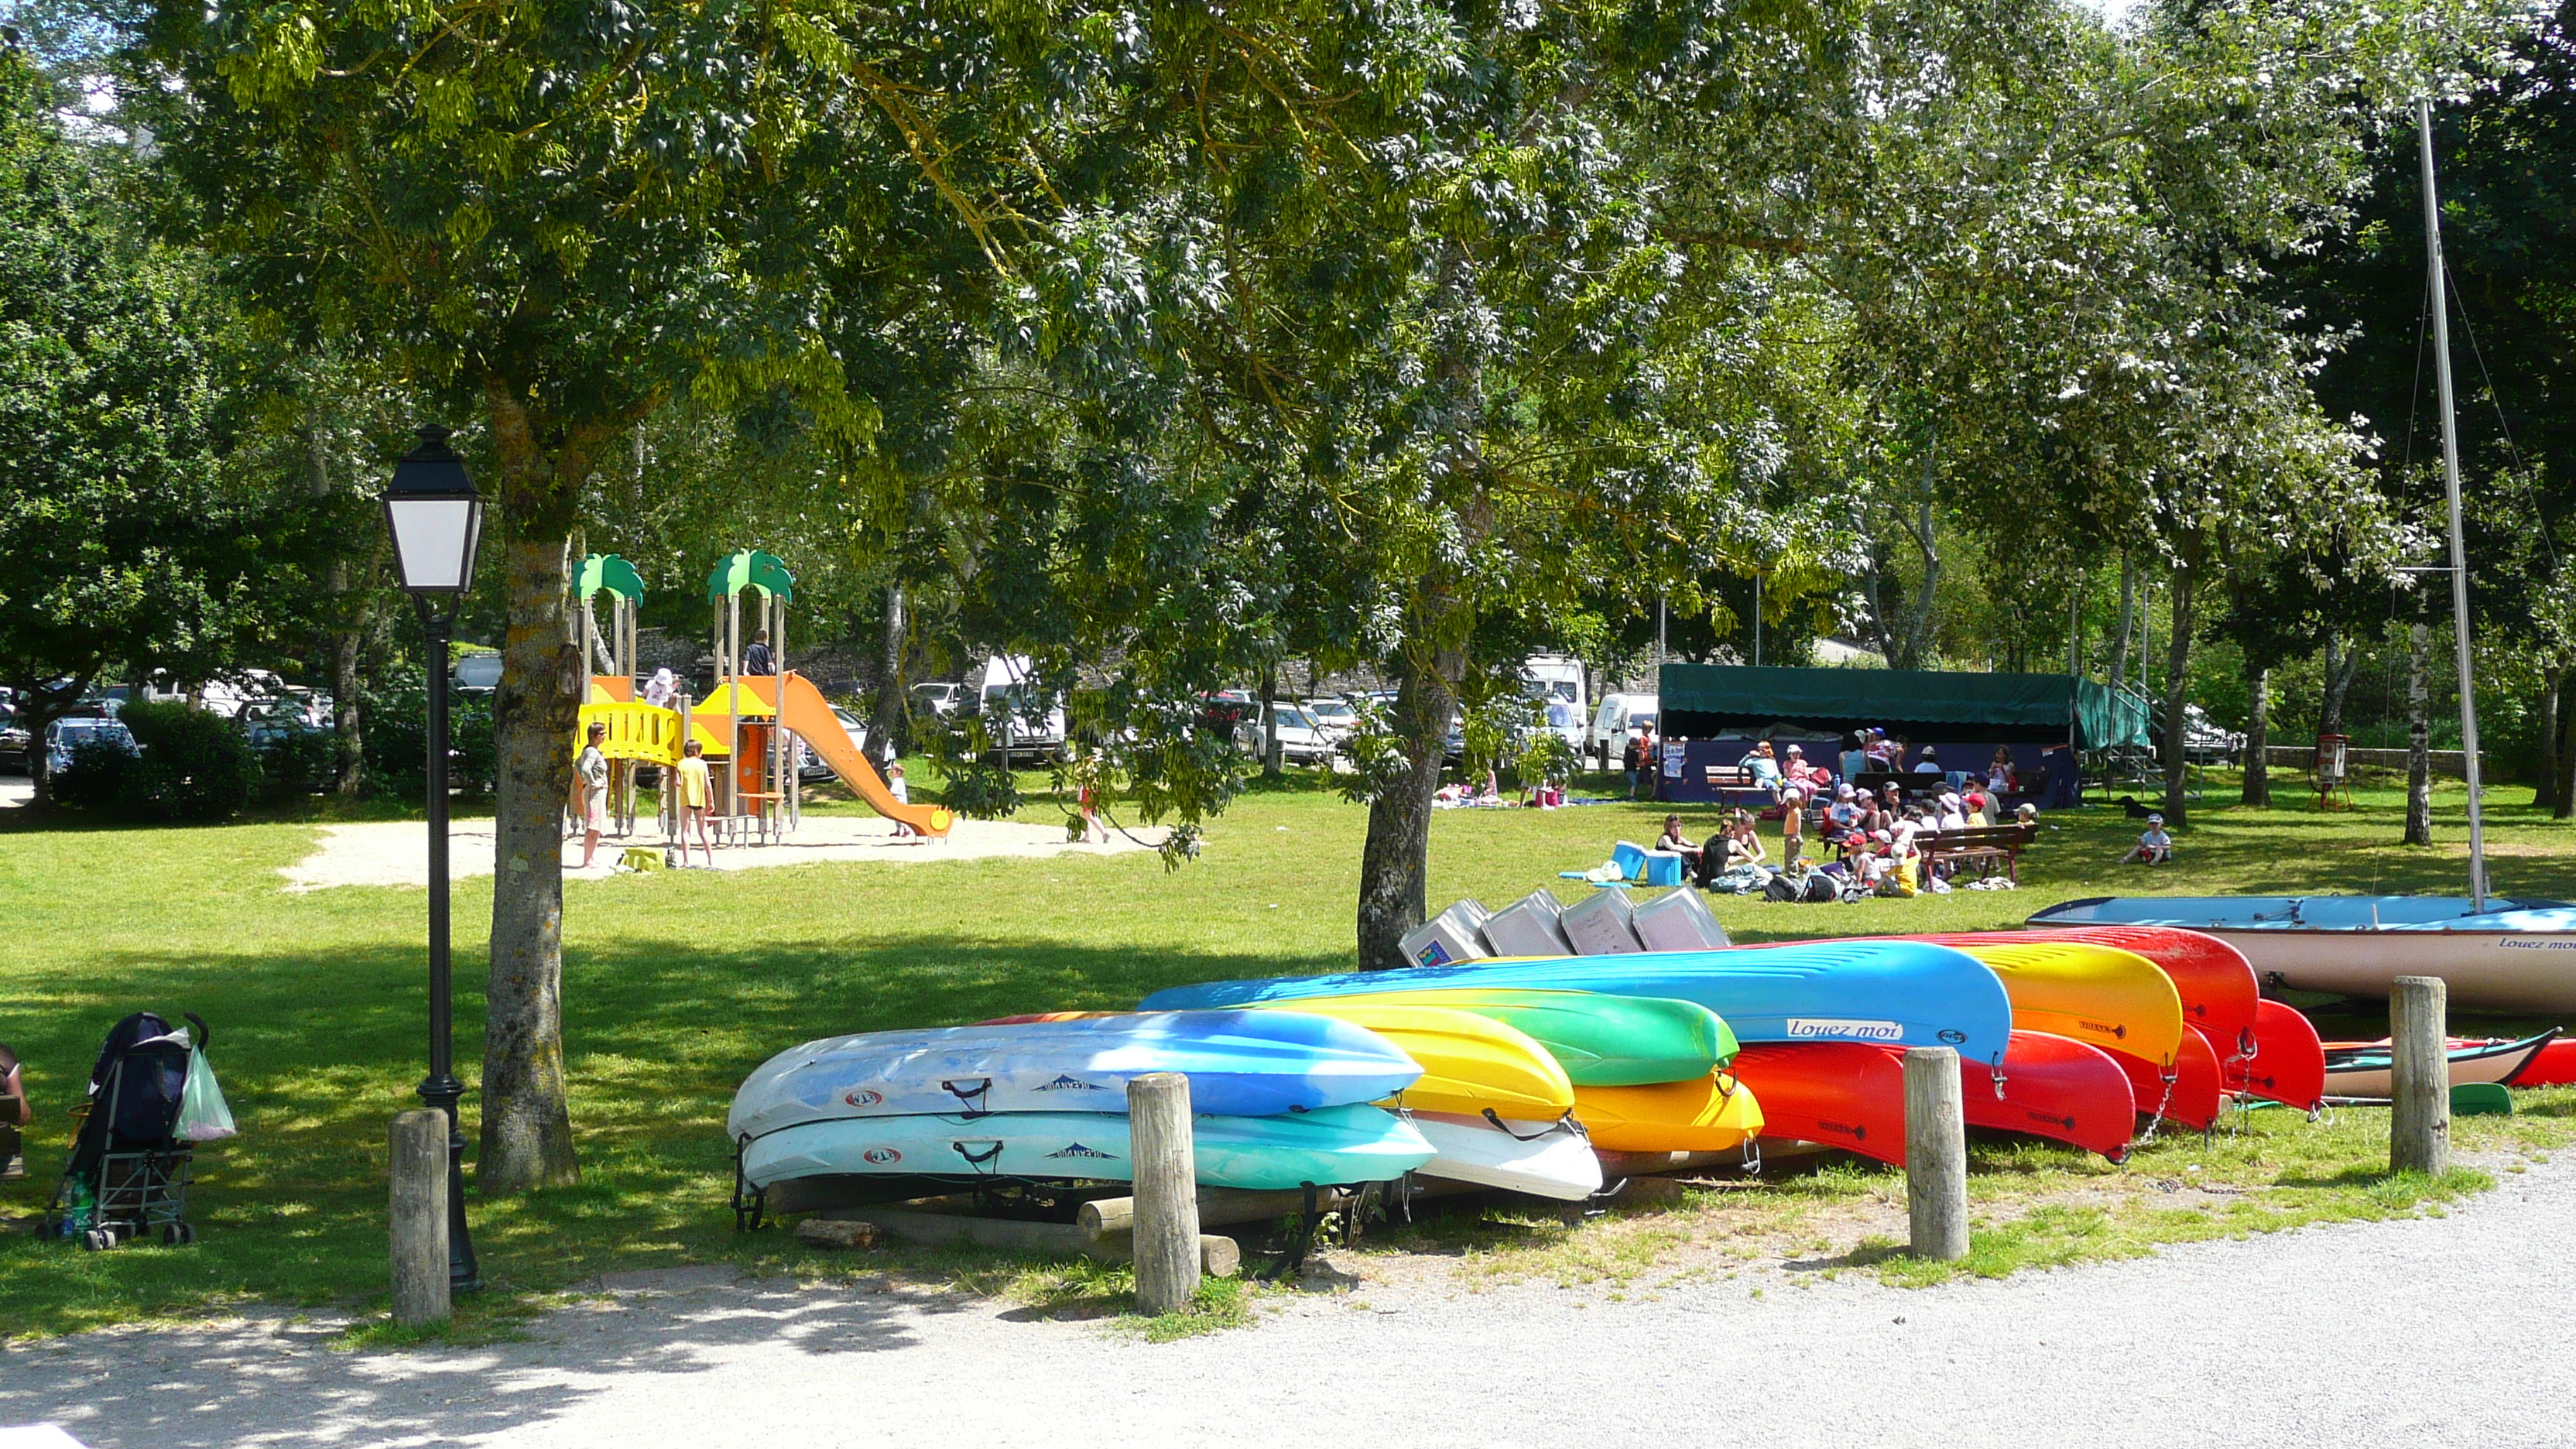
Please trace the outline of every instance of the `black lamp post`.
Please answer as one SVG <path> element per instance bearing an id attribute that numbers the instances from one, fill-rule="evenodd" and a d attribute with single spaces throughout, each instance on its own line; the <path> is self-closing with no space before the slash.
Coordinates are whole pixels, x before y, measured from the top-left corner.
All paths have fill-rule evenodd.
<path id="1" fill-rule="evenodd" d="M 462 1156 L 464 1145 L 458 1113 L 463 1087 L 453 1070 L 449 908 L 448 723 L 447 698 L 449 645 L 456 601 L 470 587 L 484 504 L 458 455 L 447 444 L 449 430 L 433 425 L 419 428 L 419 444 L 400 459 L 382 498 L 403 586 L 413 596 L 421 618 L 428 657 L 427 801 L 430 881 L 428 907 L 430 1041 L 429 1072 L 417 1091 L 426 1106 L 445 1112 L 449 1127 L 449 1217 L 451 1290 L 468 1291 L 480 1288 L 479 1266 L 470 1241 L 463 1205 Z"/>

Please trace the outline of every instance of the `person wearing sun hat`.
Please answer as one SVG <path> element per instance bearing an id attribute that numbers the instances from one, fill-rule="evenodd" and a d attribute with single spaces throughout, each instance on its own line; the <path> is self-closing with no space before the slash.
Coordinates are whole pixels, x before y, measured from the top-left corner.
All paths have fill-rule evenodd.
<path id="1" fill-rule="evenodd" d="M 2139 838 L 2138 845 L 2120 860 L 2122 864 L 2136 863 L 2148 865 L 2161 865 L 2170 861 L 2173 850 L 2173 840 L 2165 830 L 2161 813 L 2151 813 L 2147 818 L 2147 829 Z"/>

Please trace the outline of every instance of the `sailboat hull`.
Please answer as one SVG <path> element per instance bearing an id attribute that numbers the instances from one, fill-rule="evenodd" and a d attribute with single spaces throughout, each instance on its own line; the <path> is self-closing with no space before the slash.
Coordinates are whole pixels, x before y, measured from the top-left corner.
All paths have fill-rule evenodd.
<path id="1" fill-rule="evenodd" d="M 2169 925 L 2208 933 L 2238 949 L 2264 982 L 2291 989 L 2369 998 L 2387 998 L 2401 974 L 2443 978 L 2453 1010 L 2546 1014 L 2576 1013 L 2576 909 L 2562 903 L 2494 900 L 2499 909 L 2476 915 L 2463 898 L 2421 897 L 2312 896 L 2308 897 L 2100 898 L 2062 903 L 2028 918 L 2032 928 L 2113 925 Z"/>

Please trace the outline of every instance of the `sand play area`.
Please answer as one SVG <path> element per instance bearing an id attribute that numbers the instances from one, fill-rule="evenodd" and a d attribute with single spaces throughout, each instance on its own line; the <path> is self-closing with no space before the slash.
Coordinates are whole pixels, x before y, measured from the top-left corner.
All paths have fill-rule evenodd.
<path id="1" fill-rule="evenodd" d="M 717 870 L 738 870 L 839 861 L 910 863 L 1004 857 L 1037 858 L 1067 855 L 1108 855 L 1150 850 L 1162 832 L 1138 830 L 1133 838 L 1113 831 L 1109 844 L 1069 843 L 1061 826 L 961 819 L 942 841 L 897 836 L 891 823 L 874 817 L 808 816 L 783 843 L 723 848 L 714 852 Z M 314 854 L 280 870 L 290 892 L 343 886 L 427 886 L 426 828 L 416 821 L 323 826 Z M 494 827 L 488 818 L 455 821 L 451 831 L 451 875 L 457 879 L 494 873 Z M 566 877 L 595 879 L 616 873 L 619 858 L 630 844 L 660 850 L 663 838 L 647 824 L 632 841 L 604 837 L 591 870 L 579 870 L 580 841 L 567 841 L 563 856 Z"/>

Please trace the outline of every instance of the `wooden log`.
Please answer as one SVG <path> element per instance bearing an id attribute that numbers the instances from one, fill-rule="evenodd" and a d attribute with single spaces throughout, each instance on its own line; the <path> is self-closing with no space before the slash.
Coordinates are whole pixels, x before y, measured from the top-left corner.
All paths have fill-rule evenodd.
<path id="1" fill-rule="evenodd" d="M 1200 1277 L 1200 1257 L 1194 1246 L 1200 1236 L 1189 1084 L 1186 1076 L 1168 1071 L 1135 1076 L 1128 1085 L 1134 1208 L 1131 1236 L 1139 1312 L 1151 1317 L 1180 1310 L 1193 1299 Z"/>
<path id="2" fill-rule="evenodd" d="M 408 1327 L 443 1322 L 451 1316 L 448 1187 L 448 1127 L 444 1112 L 424 1109 L 399 1114 L 393 1119 L 389 1133 L 391 1268 L 394 1322 Z"/>
<path id="3" fill-rule="evenodd" d="M 1200 1187 L 1196 1195 L 1198 1220 L 1201 1228 L 1264 1221 L 1300 1214 L 1305 1210 L 1305 1195 L 1301 1190 L 1261 1191 Z M 1134 1229 L 1136 1199 L 1131 1196 L 1098 1199 L 1083 1205 L 1077 1212 L 1077 1223 L 1089 1240 L 1098 1241 L 1130 1234 Z M 1346 1195 L 1338 1188 L 1318 1189 L 1316 1201 L 1318 1211 L 1336 1211 L 1346 1204 Z"/>
<path id="4" fill-rule="evenodd" d="M 1084 1256 L 1103 1262 L 1131 1261 L 1131 1241 L 1125 1236 L 1094 1240 L 1086 1238 L 1078 1225 L 980 1217 L 952 1211 L 914 1211 L 886 1208 L 838 1209 L 823 1221 L 843 1225 L 873 1225 L 888 1237 L 914 1243 L 937 1244 L 963 1242 L 1012 1251 Z M 1184 1248 L 1204 1276 L 1231 1277 L 1240 1272 L 1241 1247 L 1233 1238 L 1199 1234 L 1193 1248 Z"/>
<path id="5" fill-rule="evenodd" d="M 1958 1055 L 1952 1048 L 1908 1048 L 1902 1062 L 1907 1142 L 1907 1179 L 1910 1221 L 1910 1252 L 1917 1257 L 1952 1262 L 1969 1252 L 1965 1131 Z"/>
<path id="6" fill-rule="evenodd" d="M 811 1246 L 836 1249 L 868 1249 L 880 1246 L 884 1230 L 874 1222 L 814 1218 L 798 1223 L 794 1235 L 798 1241 Z"/>
<path id="7" fill-rule="evenodd" d="M 2396 977 L 2391 1002 L 2392 1056 L 2390 1170 L 2439 1177 L 2448 1171 L 2449 1089 L 2446 1043 L 2447 989 L 2443 979 L 2423 976 Z"/>

